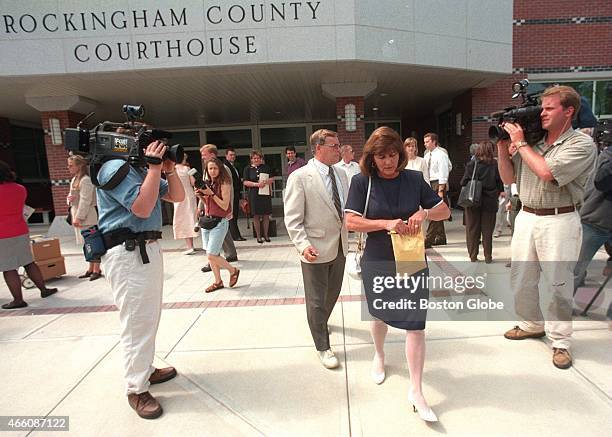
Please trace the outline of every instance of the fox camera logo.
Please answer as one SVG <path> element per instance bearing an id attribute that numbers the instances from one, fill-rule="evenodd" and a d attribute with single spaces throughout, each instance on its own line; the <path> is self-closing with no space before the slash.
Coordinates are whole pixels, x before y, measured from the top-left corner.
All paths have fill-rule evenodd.
<path id="1" fill-rule="evenodd" d="M 127 153 L 128 151 L 128 139 L 126 138 L 114 138 L 114 142 L 113 149 L 114 152 L 118 152 Z"/>

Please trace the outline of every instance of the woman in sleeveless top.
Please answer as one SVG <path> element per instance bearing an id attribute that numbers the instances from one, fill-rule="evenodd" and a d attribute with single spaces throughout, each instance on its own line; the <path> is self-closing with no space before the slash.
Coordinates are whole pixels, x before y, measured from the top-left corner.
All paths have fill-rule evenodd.
<path id="1" fill-rule="evenodd" d="M 221 277 L 221 268 L 226 269 L 230 274 L 229 286 L 233 287 L 238 281 L 240 270 L 231 266 L 220 254 L 223 242 L 229 227 L 229 222 L 228 218 L 231 213 L 231 207 L 230 203 L 232 187 L 230 177 L 225 170 L 222 162 L 216 158 L 205 161 L 204 167 L 207 183 L 207 188 L 196 190 L 196 195 L 204 201 L 205 215 L 221 219 L 213 229 L 203 229 L 203 240 L 215 282 L 206 289 L 206 294 L 225 287 Z"/>

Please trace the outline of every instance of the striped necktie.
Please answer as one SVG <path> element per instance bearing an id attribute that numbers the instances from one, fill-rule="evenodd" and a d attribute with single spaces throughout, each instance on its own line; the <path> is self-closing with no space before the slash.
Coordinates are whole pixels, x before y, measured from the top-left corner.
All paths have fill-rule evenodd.
<path id="1" fill-rule="evenodd" d="M 331 179 L 332 186 L 332 190 L 334 205 L 338 214 L 339 218 L 342 219 L 343 215 L 342 213 L 341 204 L 339 196 L 338 189 L 334 172 L 332 166 L 329 166 L 329 176 Z"/>

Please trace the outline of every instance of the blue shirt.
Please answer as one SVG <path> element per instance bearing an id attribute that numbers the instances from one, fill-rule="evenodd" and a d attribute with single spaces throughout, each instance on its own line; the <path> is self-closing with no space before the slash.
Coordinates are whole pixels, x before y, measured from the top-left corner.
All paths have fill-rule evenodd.
<path id="1" fill-rule="evenodd" d="M 102 233 L 121 228 L 129 228 L 132 232 L 155 231 L 160 231 L 162 226 L 161 199 L 168 191 L 168 183 L 164 180 L 160 180 L 159 197 L 149 217 L 144 219 L 136 216 L 131 210 L 132 206 L 138 195 L 147 172 L 145 168 L 137 170 L 130 165 L 128 174 L 115 188 L 108 190 L 96 188 L 99 212 L 99 228 Z M 101 185 L 107 183 L 125 161 L 121 160 L 112 160 L 104 163 L 97 175 L 98 180 Z"/>

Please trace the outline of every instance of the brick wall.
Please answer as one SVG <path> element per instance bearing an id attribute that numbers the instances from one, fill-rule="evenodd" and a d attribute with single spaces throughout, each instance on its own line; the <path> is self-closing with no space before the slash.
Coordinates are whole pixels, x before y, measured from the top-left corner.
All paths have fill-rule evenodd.
<path id="1" fill-rule="evenodd" d="M 360 96 L 350 96 L 346 97 L 340 97 L 336 98 L 336 108 L 338 136 L 341 144 L 351 144 L 355 153 L 355 158 L 357 161 L 360 159 L 365 141 L 364 102 L 364 97 Z M 357 117 L 356 130 L 352 132 L 346 131 L 344 119 L 345 113 L 345 105 L 351 104 L 355 105 Z"/>
<path id="2" fill-rule="evenodd" d="M 71 177 L 67 168 L 67 160 L 68 154 L 64 147 L 63 143 L 59 145 L 52 145 L 51 135 L 45 135 L 45 144 L 49 169 L 49 173 L 52 186 L 53 203 L 55 215 L 67 215 L 68 209 L 66 198 L 69 193 L 69 186 L 68 182 Z M 83 119 L 84 115 L 69 111 L 55 111 L 51 112 L 41 112 L 41 118 L 42 126 L 45 131 L 49 131 L 49 119 L 54 118 L 58 119 L 62 130 L 69 127 L 75 127 L 79 121 Z"/>

